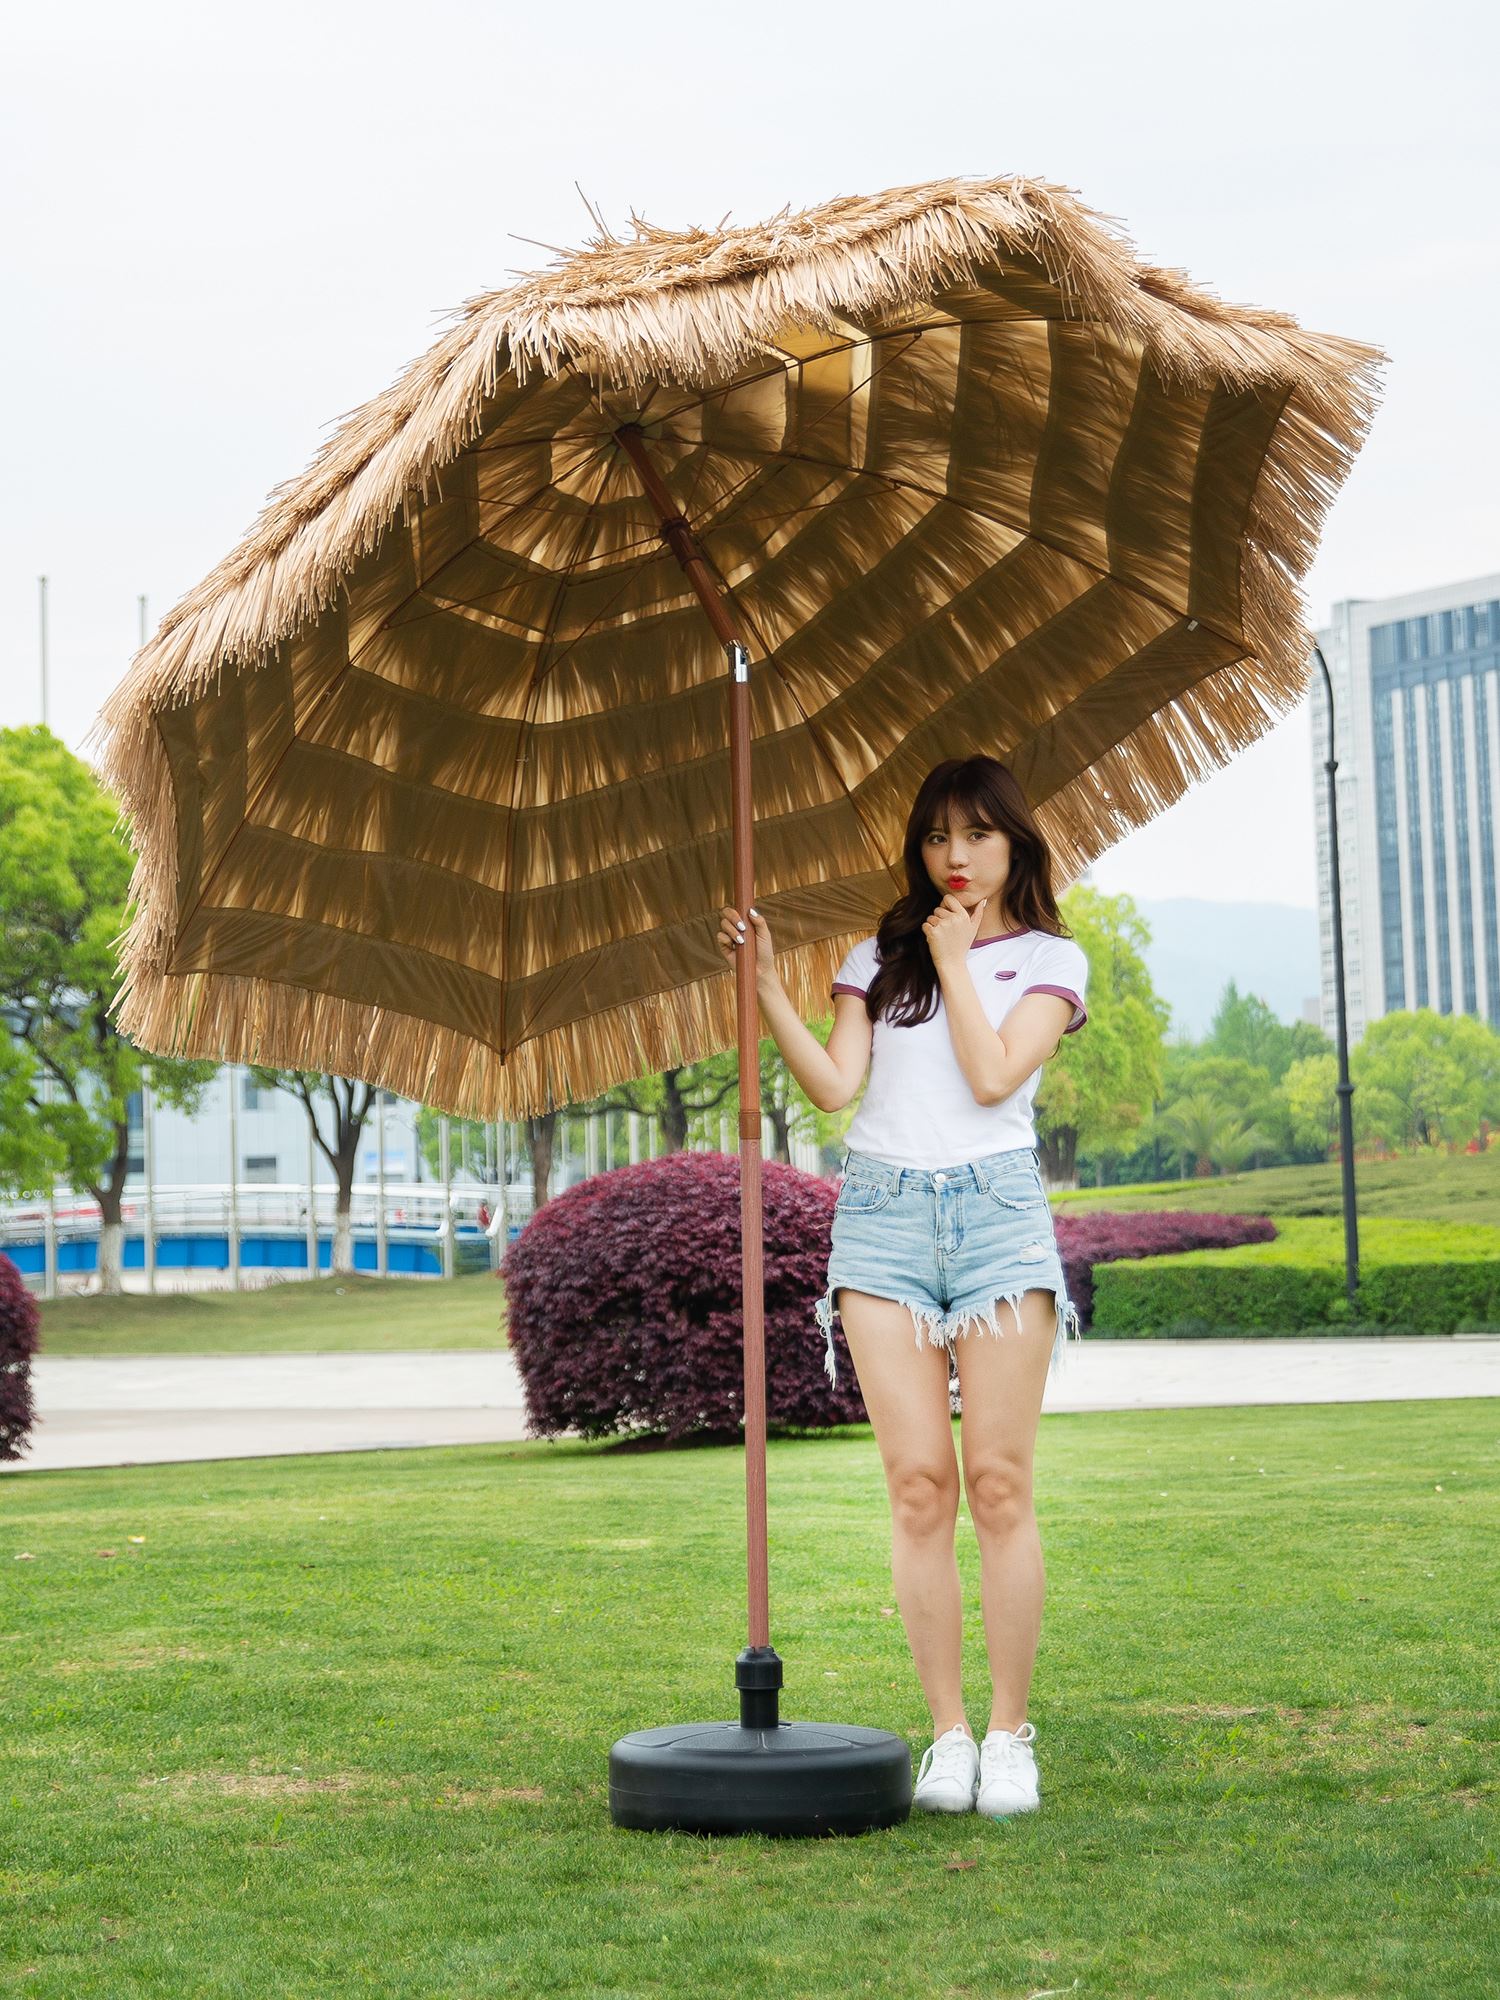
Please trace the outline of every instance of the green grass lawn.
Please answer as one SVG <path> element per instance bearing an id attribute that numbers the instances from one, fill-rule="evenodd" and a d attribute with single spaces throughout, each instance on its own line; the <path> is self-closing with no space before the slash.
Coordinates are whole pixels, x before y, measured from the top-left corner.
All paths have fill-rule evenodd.
<path id="1" fill-rule="evenodd" d="M 1279 1215 L 1342 1215 L 1341 1169 L 1335 1164 L 1278 1167 L 1231 1175 L 1098 1189 L 1061 1190 L 1050 1195 L 1055 1210 L 1062 1212 L 1078 1207 L 1128 1210 L 1168 1208 Z M 1356 1198 L 1361 1217 L 1409 1217 L 1451 1222 L 1494 1223 L 1500 1215 L 1500 1144 L 1481 1155 L 1449 1154 L 1436 1151 L 1424 1156 L 1356 1163 Z"/>
<path id="2" fill-rule="evenodd" d="M 41 1304 L 42 1352 L 50 1356 L 149 1354 L 194 1354 L 496 1348 L 505 1346 L 503 1286 L 495 1275 L 481 1274 L 453 1279 L 386 1279 L 360 1274 L 286 1282 L 257 1290 L 67 1298 Z"/>
<path id="3" fill-rule="evenodd" d="M 1490 2000 L 1500 1988 L 1500 1402 L 1454 1401 L 1047 1416 L 1036 1474 L 1049 1595 L 1033 1697 L 1044 1808 L 1008 1823 L 926 1816 L 854 1840 L 787 1842 L 622 1832 L 608 1820 L 606 1750 L 631 1728 L 733 1715 L 732 1657 L 743 1642 L 743 1456 L 722 1447 L 654 1452 L 566 1442 L 45 1474 L 5 1482 L 0 1990 L 47 2000 L 545 1995 L 759 1996 L 1118 1996 L 1118 2000 Z M 891 1727 L 922 1749 L 926 1716 L 891 1596 L 884 1483 L 868 1429 L 770 1446 L 773 1634 L 786 1663 L 785 1716 Z M 970 1720 L 986 1718 L 976 1548 L 961 1521 Z"/>
<path id="4" fill-rule="evenodd" d="M 1500 1227 L 1480 1223 L 1436 1224 L 1425 1219 L 1376 1216 L 1363 1220 L 1359 1236 L 1361 1260 L 1371 1263 L 1420 1263 L 1458 1258 L 1500 1258 Z M 1344 1267 L 1345 1248 L 1341 1217 L 1276 1215 L 1277 1236 L 1269 1242 L 1242 1244 L 1223 1249 L 1173 1254 L 1173 1263 L 1212 1261 L 1213 1265 L 1310 1264 Z"/>

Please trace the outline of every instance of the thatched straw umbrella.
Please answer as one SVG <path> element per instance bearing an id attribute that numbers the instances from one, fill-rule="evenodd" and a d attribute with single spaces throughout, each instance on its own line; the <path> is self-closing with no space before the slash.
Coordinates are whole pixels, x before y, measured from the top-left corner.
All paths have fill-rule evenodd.
<path id="1" fill-rule="evenodd" d="M 739 1041 L 752 1652 L 767 1653 L 756 1001 L 749 953 L 731 981 L 715 941 L 717 908 L 751 901 L 751 773 L 755 805 L 754 899 L 778 939 L 780 975 L 804 1015 L 825 1010 L 832 970 L 898 891 L 901 830 L 915 783 L 934 760 L 984 747 L 1011 763 L 1067 876 L 1258 736 L 1303 695 L 1308 651 L 1298 583 L 1373 410 L 1377 350 L 1210 297 L 1177 272 L 1143 266 L 1123 239 L 1058 186 L 961 179 L 846 200 L 749 228 L 600 238 L 554 268 L 477 299 L 392 388 L 355 413 L 139 654 L 98 723 L 104 773 L 120 794 L 139 851 L 119 1024 L 147 1048 L 353 1073 L 460 1114 L 519 1116 Z"/>

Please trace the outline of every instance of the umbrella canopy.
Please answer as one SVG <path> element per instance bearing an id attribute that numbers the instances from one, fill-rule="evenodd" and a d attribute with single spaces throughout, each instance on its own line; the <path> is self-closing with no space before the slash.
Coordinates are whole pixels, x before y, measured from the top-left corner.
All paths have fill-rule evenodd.
<path id="1" fill-rule="evenodd" d="M 169 615 L 101 713 L 94 738 L 137 843 L 136 914 L 124 939 L 120 1026 L 146 1047 L 356 1074 L 459 1114 L 512 1117 L 593 1095 L 614 1081 L 725 1048 L 736 1038 L 736 995 L 714 935 L 732 884 L 725 661 L 640 473 L 643 461 L 689 526 L 758 666 L 750 693 L 756 903 L 771 923 L 782 981 L 805 1016 L 825 1012 L 832 970 L 902 888 L 901 835 L 916 783 L 935 760 L 983 749 L 1008 761 L 1031 799 L 1065 878 L 1267 729 L 1304 692 L 1308 652 L 1298 582 L 1374 408 L 1378 350 L 1213 298 L 1177 272 L 1145 266 L 1113 228 L 1055 185 L 1011 179 L 951 181 L 832 203 L 751 228 L 609 237 L 467 307 L 426 356 L 339 428 L 304 475 L 278 490 L 243 543 Z"/>

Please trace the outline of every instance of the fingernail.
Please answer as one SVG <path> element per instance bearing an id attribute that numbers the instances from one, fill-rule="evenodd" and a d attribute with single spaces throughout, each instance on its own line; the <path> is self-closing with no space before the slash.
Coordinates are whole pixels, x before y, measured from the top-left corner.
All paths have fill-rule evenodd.
<path id="1" fill-rule="evenodd" d="M 736 920 L 737 924 L 737 927 L 740 931 L 744 931 L 746 927 L 743 920 Z"/>
<path id="2" fill-rule="evenodd" d="M 758 915 L 759 913 L 752 905 L 749 912 L 752 917 Z"/>

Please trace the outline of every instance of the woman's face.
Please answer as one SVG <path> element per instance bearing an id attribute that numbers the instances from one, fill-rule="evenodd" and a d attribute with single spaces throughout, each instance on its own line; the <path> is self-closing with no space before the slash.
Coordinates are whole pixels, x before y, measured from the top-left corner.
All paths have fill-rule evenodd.
<path id="1" fill-rule="evenodd" d="M 951 894 L 969 911 L 987 897 L 983 926 L 987 928 L 1004 914 L 1003 893 L 1010 867 L 1010 842 L 1007 835 L 998 829 L 974 823 L 964 823 L 956 812 L 946 827 L 932 827 L 923 836 L 922 850 L 928 873 L 940 895 Z"/>

